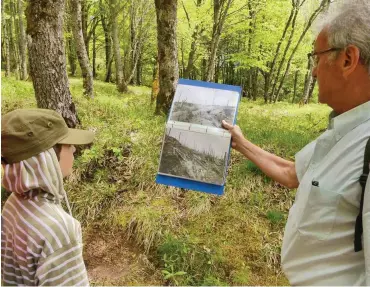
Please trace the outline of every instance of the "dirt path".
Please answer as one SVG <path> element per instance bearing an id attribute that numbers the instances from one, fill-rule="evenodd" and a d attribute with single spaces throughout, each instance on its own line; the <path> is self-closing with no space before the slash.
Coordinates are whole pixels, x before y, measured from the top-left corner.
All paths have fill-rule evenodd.
<path id="1" fill-rule="evenodd" d="M 91 286 L 92 285 L 162 285 L 161 276 L 160 271 L 155 269 L 154 265 L 150 262 L 145 254 L 137 247 L 128 241 L 122 232 L 108 232 L 97 229 L 90 229 L 84 233 L 84 258 L 88 273 Z"/>

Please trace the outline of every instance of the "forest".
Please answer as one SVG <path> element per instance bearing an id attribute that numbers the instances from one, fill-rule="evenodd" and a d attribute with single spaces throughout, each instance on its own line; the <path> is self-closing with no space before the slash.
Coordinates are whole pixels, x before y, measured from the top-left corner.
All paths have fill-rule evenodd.
<path id="1" fill-rule="evenodd" d="M 85 128 L 95 132 L 96 139 L 91 147 L 77 150 L 73 175 L 68 178 L 65 188 L 71 201 L 73 214 L 82 224 L 84 243 L 84 258 L 91 285 L 288 285 L 280 265 L 280 252 L 283 228 L 296 193 L 268 179 L 256 166 L 233 151 L 226 181 L 225 195 L 221 197 L 155 184 L 166 120 L 179 78 L 242 86 L 242 98 L 236 122 L 251 140 L 265 149 L 283 157 L 293 159 L 295 153 L 317 136 L 325 128 L 329 109 L 317 102 L 316 79 L 312 77 L 313 64 L 306 55 L 313 50 L 316 20 L 329 8 L 332 0 L 44 0 L 3 0 L 1 4 L 1 110 L 3 114 L 18 108 L 35 107 L 53 109 L 61 114 L 69 127 Z M 2 204 L 8 194 L 2 194 Z"/>

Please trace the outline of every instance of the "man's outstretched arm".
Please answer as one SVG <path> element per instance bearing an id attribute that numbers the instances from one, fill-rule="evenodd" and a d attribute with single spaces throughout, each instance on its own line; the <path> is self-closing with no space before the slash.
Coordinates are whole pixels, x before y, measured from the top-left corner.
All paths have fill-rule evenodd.
<path id="1" fill-rule="evenodd" d="M 241 129 L 237 126 L 233 126 L 223 121 L 222 123 L 223 127 L 229 131 L 232 137 L 232 147 L 241 153 L 255 164 L 269 177 L 283 185 L 289 188 L 297 188 L 299 184 L 297 176 L 295 167 L 295 163 L 284 159 L 279 157 L 264 150 L 255 145 L 246 139 L 243 135 Z"/>

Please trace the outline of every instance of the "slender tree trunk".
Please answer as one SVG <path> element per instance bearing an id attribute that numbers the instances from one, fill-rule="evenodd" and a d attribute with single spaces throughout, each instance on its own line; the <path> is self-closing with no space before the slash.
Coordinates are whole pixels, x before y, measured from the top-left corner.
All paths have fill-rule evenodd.
<path id="1" fill-rule="evenodd" d="M 266 90 L 268 90 L 269 86 L 269 73 L 267 72 L 262 72 L 264 79 L 264 103 L 267 104 L 268 102 L 268 93 L 267 95 Z"/>
<path id="2" fill-rule="evenodd" d="M 314 78 L 311 84 L 309 91 L 307 102 L 304 103 L 307 104 L 308 104 L 312 98 L 314 89 L 316 84 L 317 80 L 318 79 Z"/>
<path id="3" fill-rule="evenodd" d="M 68 60 L 70 68 L 70 74 L 71 76 L 75 76 L 76 70 L 77 69 L 76 62 L 76 53 L 73 38 L 71 37 L 70 36 L 67 40 L 68 56 Z"/>
<path id="4" fill-rule="evenodd" d="M 292 104 L 294 104 L 297 92 L 297 86 L 298 80 L 299 70 L 296 70 L 294 80 L 294 90 L 293 95 Z"/>
<path id="5" fill-rule="evenodd" d="M 32 79 L 38 107 L 56 110 L 62 115 L 69 127 L 75 127 L 79 122 L 74 104 L 70 93 L 66 67 L 66 62 L 64 45 L 63 40 L 63 18 L 65 7 L 65 0 L 59 0 L 51 1 L 45 0 L 34 0 L 29 2 L 26 12 L 30 72 Z"/>
<path id="6" fill-rule="evenodd" d="M 286 36 L 289 27 L 293 18 L 295 10 L 295 6 L 293 1 L 292 3 L 292 7 L 289 18 L 288 19 L 285 25 L 285 28 L 276 48 L 275 55 L 272 62 L 271 63 L 269 71 L 264 75 L 265 77 L 264 97 L 266 103 L 266 99 L 268 99 L 268 92 L 270 88 L 270 84 L 271 78 L 273 74 L 276 62 L 280 53 L 281 46 Z"/>
<path id="7" fill-rule="evenodd" d="M 128 90 L 127 85 L 124 80 L 122 61 L 120 51 L 120 47 L 118 35 L 117 10 L 116 0 L 110 0 L 110 3 L 109 1 L 112 29 L 113 47 L 115 59 L 116 73 L 116 83 L 118 91 L 122 93 L 127 91 Z"/>
<path id="8" fill-rule="evenodd" d="M 206 81 L 207 75 L 207 62 L 205 58 L 203 58 L 202 61 L 202 80 L 205 81 Z"/>
<path id="9" fill-rule="evenodd" d="M 196 51 L 197 39 L 197 31 L 198 25 L 197 25 L 193 34 L 192 39 L 191 48 L 189 54 L 187 67 L 186 68 L 183 77 L 185 78 L 189 78 L 192 70 L 193 68 L 195 56 Z"/>
<path id="10" fill-rule="evenodd" d="M 2 27 L 3 35 L 5 43 L 5 76 L 7 77 L 11 76 L 10 75 L 10 51 L 9 34 L 7 22 L 9 21 L 4 18 L 4 1 L 1 1 L 2 13 Z"/>
<path id="11" fill-rule="evenodd" d="M 287 74 L 288 74 L 292 60 L 300 44 L 305 36 L 307 32 L 318 15 L 330 5 L 330 1 L 328 0 L 322 0 L 320 5 L 319 6 L 311 15 L 305 26 L 303 31 L 289 58 L 287 64 L 285 71 L 281 79 L 279 87 L 276 93 L 276 98 L 275 102 L 278 98 L 280 92 L 285 80 Z"/>
<path id="12" fill-rule="evenodd" d="M 110 82 L 111 76 L 111 70 L 113 59 L 111 51 L 112 50 L 111 37 L 109 32 L 109 28 L 107 22 L 106 24 L 106 19 L 105 15 L 102 15 L 101 18 L 102 25 L 104 33 L 105 43 L 105 63 L 106 71 L 105 82 Z"/>
<path id="13" fill-rule="evenodd" d="M 81 0 L 81 19 L 82 31 L 84 42 L 85 48 L 88 56 L 89 58 L 89 51 L 88 32 L 88 9 L 87 5 L 86 0 Z"/>
<path id="14" fill-rule="evenodd" d="M 9 22 L 9 31 L 10 40 L 11 62 L 11 68 L 16 76 L 17 80 L 18 79 L 20 78 L 19 59 L 19 51 L 17 43 L 19 43 L 18 39 L 19 31 L 16 18 L 17 16 L 17 11 L 15 3 L 11 0 L 10 3 L 10 8 L 11 18 Z M 14 35 L 13 32 L 13 27 L 14 29 Z"/>
<path id="15" fill-rule="evenodd" d="M 126 65 L 129 69 L 127 70 L 131 71 L 133 68 L 135 64 L 135 57 L 137 41 L 136 11 L 136 6 L 137 0 L 135 1 L 131 0 L 130 15 L 130 44 L 131 48 L 130 55 L 130 65 Z M 129 83 L 132 85 L 136 85 L 136 77 L 133 77 Z"/>
<path id="16" fill-rule="evenodd" d="M 72 17 L 68 14 L 66 27 L 68 35 L 68 36 L 66 40 L 67 50 L 67 55 L 70 71 L 70 76 L 75 76 L 77 68 L 76 61 L 77 60 L 76 51 L 75 45 L 73 37 L 72 25 Z M 71 5 L 70 1 L 66 1 L 67 8 L 66 8 L 69 12 L 71 9 Z"/>
<path id="17" fill-rule="evenodd" d="M 158 59 L 157 59 L 154 66 L 153 71 L 152 92 L 151 90 L 151 105 L 156 101 L 159 91 L 159 64 Z"/>
<path id="18" fill-rule="evenodd" d="M 258 69 L 253 67 L 251 75 L 252 79 L 252 88 L 251 90 L 252 98 L 255 102 L 257 100 L 258 86 Z"/>
<path id="19" fill-rule="evenodd" d="M 298 4 L 296 4 L 293 18 L 292 23 L 292 27 L 288 41 L 286 46 L 284 50 L 282 58 L 279 64 L 278 70 L 275 77 L 270 96 L 270 103 L 272 100 L 276 102 L 278 98 L 278 95 L 275 95 L 276 87 L 277 84 L 280 77 L 280 74 L 284 64 L 285 64 L 286 56 L 291 45 L 293 37 L 295 33 L 296 21 L 299 11 Z M 277 90 L 280 91 L 280 88 Z"/>
<path id="20" fill-rule="evenodd" d="M 179 72 L 180 72 L 180 76 L 182 79 L 184 74 L 185 68 L 184 52 L 184 40 L 185 39 L 181 38 L 181 68 Z"/>
<path id="21" fill-rule="evenodd" d="M 95 79 L 97 75 L 96 72 L 96 35 L 95 30 L 94 28 L 93 35 L 93 57 L 92 61 L 93 59 L 93 65 L 92 63 L 93 69 L 92 74 L 94 79 Z"/>
<path id="22" fill-rule="evenodd" d="M 227 13 L 232 1 L 233 0 L 214 0 L 214 18 L 212 38 L 210 48 L 210 55 L 208 64 L 207 75 L 207 81 L 212 81 L 214 78 L 215 69 L 217 52 L 223 28 L 224 23 L 226 19 Z"/>
<path id="23" fill-rule="evenodd" d="M 74 38 L 75 39 L 77 56 L 80 66 L 82 74 L 83 80 L 84 95 L 93 98 L 93 77 L 90 65 L 89 60 L 85 46 L 82 30 L 81 11 L 81 0 L 70 0 L 71 2 L 72 26 Z"/>
<path id="24" fill-rule="evenodd" d="M 140 53 L 137 65 L 136 74 L 136 81 L 135 81 L 137 85 L 141 85 L 142 83 L 141 77 L 142 75 L 142 53 Z"/>
<path id="25" fill-rule="evenodd" d="M 19 42 L 20 58 L 21 62 L 20 77 L 21 80 L 26 80 L 28 76 L 27 75 L 27 65 L 26 44 L 26 38 L 24 26 L 23 21 L 23 16 L 24 12 L 23 8 L 23 4 L 22 0 L 18 0 L 18 6 L 19 36 Z"/>
<path id="26" fill-rule="evenodd" d="M 177 24 L 177 0 L 155 0 L 157 20 L 157 35 L 158 51 L 159 73 L 159 93 L 157 97 L 156 114 L 162 114 L 160 113 L 168 114 L 175 92 L 179 76 L 177 54 L 176 32 Z"/>

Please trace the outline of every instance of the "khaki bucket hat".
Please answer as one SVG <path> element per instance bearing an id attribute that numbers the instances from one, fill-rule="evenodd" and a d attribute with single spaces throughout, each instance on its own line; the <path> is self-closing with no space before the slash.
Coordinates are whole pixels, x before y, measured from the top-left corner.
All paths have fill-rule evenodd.
<path id="1" fill-rule="evenodd" d="M 94 133 L 89 131 L 69 128 L 60 114 L 55 111 L 47 109 L 17 109 L 2 116 L 1 123 L 1 153 L 3 158 L 10 164 L 27 159 L 49 149 L 57 144 L 68 144 L 79 145 L 88 144 L 92 142 L 94 138 Z"/>

